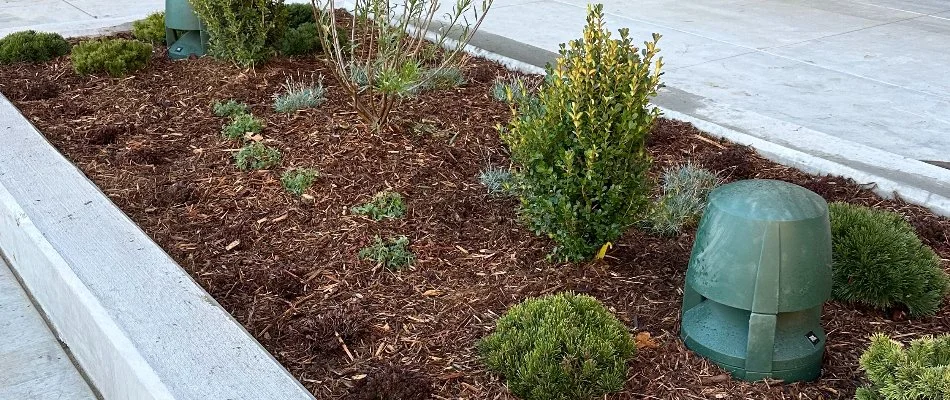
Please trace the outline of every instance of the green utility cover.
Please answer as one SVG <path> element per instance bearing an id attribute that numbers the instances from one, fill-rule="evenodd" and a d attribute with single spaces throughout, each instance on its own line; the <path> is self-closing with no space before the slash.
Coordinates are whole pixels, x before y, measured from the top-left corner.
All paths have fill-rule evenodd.
<path id="1" fill-rule="evenodd" d="M 756 380 L 770 377 L 787 381 L 808 380 L 818 378 L 826 337 L 820 325 L 821 306 L 831 294 L 831 241 L 827 203 L 819 196 L 797 185 L 774 180 L 748 180 L 722 186 L 711 194 L 706 212 L 700 224 L 688 269 L 684 293 L 681 335 L 689 348 L 719 364 L 741 379 Z"/>
<path id="2" fill-rule="evenodd" d="M 166 0 L 165 20 L 166 34 L 166 44 L 169 50 L 169 57 L 173 59 L 183 59 L 192 56 L 202 56 L 206 54 L 208 37 L 204 27 L 188 0 Z"/>

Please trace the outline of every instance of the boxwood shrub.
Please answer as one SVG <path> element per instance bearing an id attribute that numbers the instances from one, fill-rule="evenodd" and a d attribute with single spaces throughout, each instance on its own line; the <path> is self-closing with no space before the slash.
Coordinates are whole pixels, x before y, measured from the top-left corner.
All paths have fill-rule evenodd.
<path id="1" fill-rule="evenodd" d="M 935 315 L 948 291 L 948 277 L 941 267 L 939 257 L 918 238 L 912 226 L 898 214 L 839 202 L 829 205 L 833 247 L 833 297 L 839 300 L 863 304 L 880 309 L 905 306 L 912 317 Z"/>
<path id="2" fill-rule="evenodd" d="M 43 62 L 69 53 L 71 45 L 60 35 L 55 33 L 39 32 L 30 30 L 12 33 L 0 39 L 0 64 L 7 64 L 19 62 Z"/>
<path id="3" fill-rule="evenodd" d="M 552 238 L 558 244 L 552 258 L 569 261 L 579 261 L 593 257 L 597 249 L 618 237 L 647 210 L 649 189 L 648 174 L 651 161 L 645 143 L 659 110 L 649 103 L 659 87 L 662 61 L 658 60 L 657 35 L 640 50 L 635 47 L 627 29 L 620 29 L 620 39 L 613 39 L 605 26 L 602 6 L 591 6 L 582 39 L 571 41 L 553 66 L 548 67 L 546 80 L 538 94 L 538 100 L 521 102 L 515 109 L 515 115 L 502 137 L 511 149 L 512 158 L 521 166 L 516 173 L 517 190 L 521 195 L 521 214 L 535 232 Z"/>
<path id="4" fill-rule="evenodd" d="M 74 48 L 72 54 L 72 62 L 76 72 L 83 75 L 105 72 L 114 77 L 120 77 L 144 68 L 147 64 L 153 49 L 151 45 L 139 41 L 123 39 L 105 39 L 82 42 Z"/>
<path id="5" fill-rule="evenodd" d="M 912 341 L 908 349 L 883 334 L 877 334 L 872 337 L 871 344 L 860 360 L 861 367 L 866 373 L 871 385 L 857 389 L 856 398 L 859 400 L 950 399 L 950 335 L 944 335 L 936 338 L 928 337 Z"/>
<path id="6" fill-rule="evenodd" d="M 635 344 L 625 326 L 598 301 L 588 295 L 578 295 L 568 292 L 527 300 L 513 307 L 498 320 L 495 332 L 479 342 L 478 351 L 488 368 L 504 377 L 511 392 L 525 400 L 569 400 L 603 398 L 604 394 L 620 390 L 626 380 L 627 362 L 636 352 Z"/>

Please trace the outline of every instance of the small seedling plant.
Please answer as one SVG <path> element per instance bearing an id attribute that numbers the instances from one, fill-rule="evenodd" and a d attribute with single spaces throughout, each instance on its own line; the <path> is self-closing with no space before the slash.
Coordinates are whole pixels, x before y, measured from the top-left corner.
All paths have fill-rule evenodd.
<path id="1" fill-rule="evenodd" d="M 213 105 L 213 114 L 219 117 L 228 117 L 232 118 L 249 112 L 249 107 L 245 104 L 232 99 L 223 102 L 219 101 Z"/>
<path id="2" fill-rule="evenodd" d="M 357 215 L 363 215 L 372 218 L 373 220 L 380 221 L 384 219 L 397 219 L 402 217 L 406 211 L 406 207 L 402 195 L 397 192 L 387 190 L 378 193 L 367 203 L 352 208 L 352 212 Z"/>
<path id="3" fill-rule="evenodd" d="M 446 77 L 442 70 L 460 67 L 464 61 L 463 50 L 482 23 L 493 0 L 482 0 L 480 6 L 473 0 L 458 0 L 445 14 L 445 19 L 439 21 L 440 4 L 438 0 L 356 0 L 351 9 L 355 23 L 351 24 L 349 35 L 340 35 L 336 27 L 340 25 L 335 12 L 321 12 L 340 8 L 336 0 L 311 0 L 318 23 L 322 27 L 317 31 L 334 75 L 348 95 L 357 114 L 375 131 L 388 125 L 391 111 L 398 107 L 402 99 L 412 95 L 436 80 Z M 361 78 L 353 79 L 359 73 Z"/>
<path id="4" fill-rule="evenodd" d="M 490 195 L 497 196 L 501 196 L 510 193 L 512 175 L 510 169 L 499 167 L 487 167 L 481 171 L 478 178 L 480 182 L 486 189 Z"/>
<path id="5" fill-rule="evenodd" d="M 402 269 L 414 263 L 415 257 L 409 248 L 410 243 L 407 236 L 390 237 L 384 240 L 375 235 L 373 244 L 360 250 L 359 255 L 361 259 L 371 261 L 390 270 L 397 270 Z"/>
<path id="6" fill-rule="evenodd" d="M 688 163 L 681 166 L 665 169 L 662 178 L 663 195 L 654 206 L 649 216 L 649 225 L 653 231 L 662 235 L 671 236 L 678 235 L 685 228 L 696 224 L 704 212 L 709 194 L 721 181 L 715 173 Z"/>
<path id="7" fill-rule="evenodd" d="M 281 177 L 281 183 L 283 188 L 290 193 L 297 196 L 303 195 L 311 186 L 318 175 L 318 173 L 315 169 L 301 168 L 285 171 Z"/>
<path id="8" fill-rule="evenodd" d="M 242 170 L 260 170 L 269 169 L 279 164 L 281 157 L 279 150 L 259 142 L 255 142 L 246 145 L 235 154 L 235 162 L 237 167 Z"/>
<path id="9" fill-rule="evenodd" d="M 240 114 L 224 127 L 222 132 L 223 136 L 229 139 L 236 140 L 246 139 L 249 135 L 253 135 L 259 133 L 263 130 L 264 124 L 261 120 L 250 114 Z"/>

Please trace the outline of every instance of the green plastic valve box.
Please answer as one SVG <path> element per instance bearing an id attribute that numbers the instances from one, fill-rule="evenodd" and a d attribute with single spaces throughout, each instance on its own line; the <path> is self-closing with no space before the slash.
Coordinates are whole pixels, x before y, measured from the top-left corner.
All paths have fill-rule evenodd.
<path id="1" fill-rule="evenodd" d="M 203 24 L 199 19 L 188 0 L 166 0 L 165 11 L 166 43 L 168 47 L 169 57 L 173 59 L 184 59 L 193 56 L 205 56 L 208 42 L 208 37 Z"/>
<path id="2" fill-rule="evenodd" d="M 738 379 L 753 381 L 770 378 L 788 382 L 814 380 L 820 375 L 826 336 L 820 324 L 822 306 L 831 294 L 831 236 L 827 203 L 818 195 L 797 185 L 773 180 L 746 180 L 722 186 L 711 193 L 708 206 L 699 226 L 686 277 L 680 335 L 688 348 L 720 365 Z"/>

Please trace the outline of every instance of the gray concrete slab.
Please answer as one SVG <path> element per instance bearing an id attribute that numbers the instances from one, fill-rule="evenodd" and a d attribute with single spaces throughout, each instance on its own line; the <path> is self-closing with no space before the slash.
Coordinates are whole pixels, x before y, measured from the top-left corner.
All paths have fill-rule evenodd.
<path id="1" fill-rule="evenodd" d="M 0 399 L 48 400 L 59 399 L 92 400 L 96 397 L 91 390 L 24 291 L 4 260 L 0 256 Z"/>
<path id="2" fill-rule="evenodd" d="M 887 9 L 900 10 L 922 14 L 932 14 L 950 10 L 950 4 L 945 0 L 850 0 L 851 3 L 874 6 Z"/>

